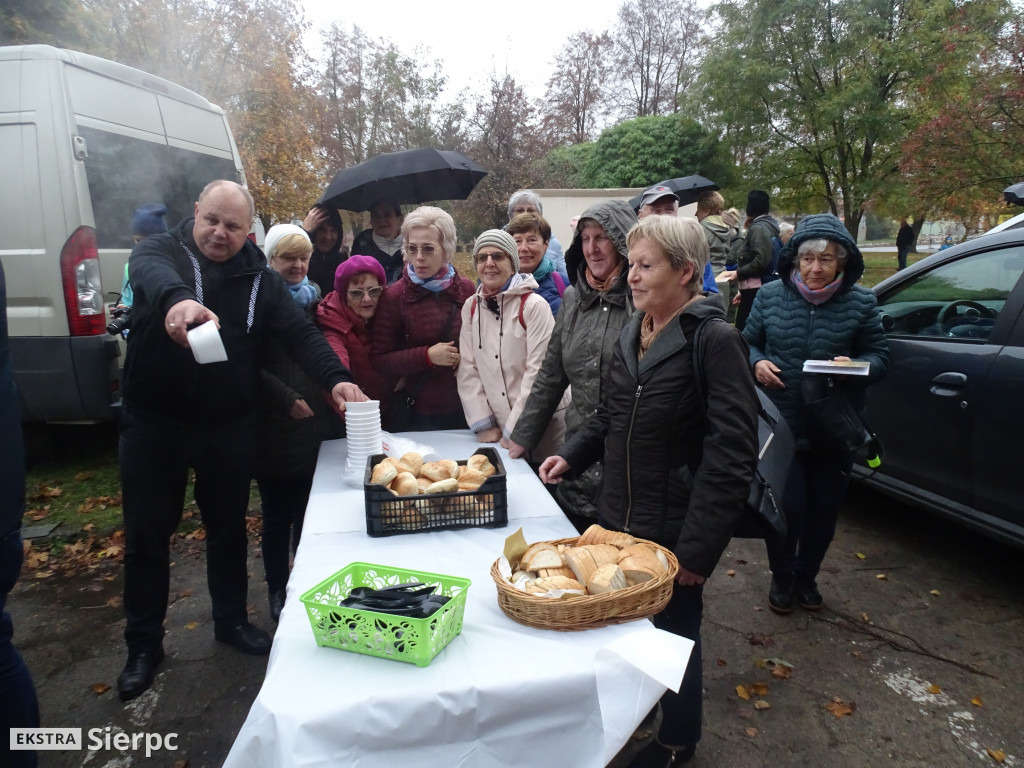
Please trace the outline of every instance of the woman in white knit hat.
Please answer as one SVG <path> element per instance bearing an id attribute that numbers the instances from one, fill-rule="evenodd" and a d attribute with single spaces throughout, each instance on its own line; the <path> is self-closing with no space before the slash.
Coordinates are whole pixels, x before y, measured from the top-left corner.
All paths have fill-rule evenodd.
<path id="1" fill-rule="evenodd" d="M 537 283 L 532 274 L 521 274 L 517 243 L 508 233 L 494 228 L 477 237 L 473 252 L 474 263 L 480 283 L 475 294 L 463 306 L 459 349 L 463 358 L 457 372 L 459 392 L 468 424 L 481 442 L 499 442 L 507 448 L 509 436 L 523 408 L 546 352 L 555 321 L 548 302 L 536 293 Z M 560 446 L 565 433 L 564 413 L 568 400 L 567 395 L 539 444 L 528 458 L 536 465 Z"/>

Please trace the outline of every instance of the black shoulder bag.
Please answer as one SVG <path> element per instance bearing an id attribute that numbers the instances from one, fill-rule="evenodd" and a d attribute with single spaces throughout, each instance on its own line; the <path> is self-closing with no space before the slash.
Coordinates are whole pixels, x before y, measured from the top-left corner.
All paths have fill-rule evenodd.
<path id="1" fill-rule="evenodd" d="M 788 425 L 775 405 L 764 391 L 755 385 L 758 398 L 758 462 L 750 487 L 743 515 L 733 535 L 740 538 L 759 538 L 781 542 L 786 538 L 788 527 L 782 504 L 783 493 L 795 452 L 795 440 Z M 693 358 L 694 378 L 699 397 L 704 404 L 705 422 L 707 422 L 707 389 L 702 362 L 703 352 L 701 348 L 702 332 L 708 322 L 724 322 L 723 318 L 709 318 L 699 323 L 693 337 Z"/>

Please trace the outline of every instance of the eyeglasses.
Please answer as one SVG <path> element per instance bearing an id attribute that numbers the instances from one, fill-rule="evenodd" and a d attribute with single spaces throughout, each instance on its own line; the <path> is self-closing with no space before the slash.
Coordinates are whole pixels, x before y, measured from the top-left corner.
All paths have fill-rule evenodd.
<path id="1" fill-rule="evenodd" d="M 495 254 L 491 253 L 485 254 L 481 253 L 474 256 L 474 262 L 477 266 L 485 264 L 489 258 L 495 265 L 498 265 L 510 261 L 509 257 L 502 253 Z"/>
<path id="2" fill-rule="evenodd" d="M 372 299 L 378 299 L 384 290 L 383 287 L 378 286 L 367 289 L 349 289 L 347 292 L 348 297 L 354 301 L 361 301 L 366 293 Z"/>
<path id="3" fill-rule="evenodd" d="M 828 257 L 817 257 L 810 255 L 803 255 L 800 260 L 801 264 L 805 266 L 810 267 L 817 263 L 824 269 L 831 269 L 838 263 L 836 259 Z"/>
<path id="4" fill-rule="evenodd" d="M 411 256 L 415 256 L 421 252 L 425 258 L 431 258 L 436 253 L 437 249 L 435 246 L 431 245 L 419 246 L 410 244 L 404 250 Z"/>

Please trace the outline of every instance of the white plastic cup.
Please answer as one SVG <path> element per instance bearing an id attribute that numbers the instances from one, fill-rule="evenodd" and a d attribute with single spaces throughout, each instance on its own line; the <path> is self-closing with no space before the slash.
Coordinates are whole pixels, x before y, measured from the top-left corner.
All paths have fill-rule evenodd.
<path id="1" fill-rule="evenodd" d="M 375 414 L 379 416 L 380 401 L 372 400 L 361 402 L 346 402 L 346 416 L 350 415 L 356 415 Z"/>
<path id="2" fill-rule="evenodd" d="M 204 364 L 227 361 L 228 358 L 215 321 L 210 320 L 186 332 L 189 346 L 197 363 Z"/>

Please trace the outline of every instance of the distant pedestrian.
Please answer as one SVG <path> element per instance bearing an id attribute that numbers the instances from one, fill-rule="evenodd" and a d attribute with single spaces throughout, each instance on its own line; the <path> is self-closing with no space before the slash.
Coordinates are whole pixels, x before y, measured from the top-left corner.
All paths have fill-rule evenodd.
<path id="1" fill-rule="evenodd" d="M 908 224 L 905 217 L 901 221 L 896 240 L 898 266 L 898 270 L 902 270 L 906 268 L 907 264 L 907 257 L 909 252 L 916 242 L 916 238 L 912 226 Z"/>
<path id="2" fill-rule="evenodd" d="M 771 263 L 774 249 L 773 239 L 780 234 L 777 221 L 770 213 L 770 198 L 767 192 L 756 189 L 749 192 L 746 210 L 747 217 L 746 221 L 747 235 L 737 253 L 737 269 L 733 272 L 721 273 L 738 283 L 740 291 L 740 302 L 736 317 L 736 327 L 742 331 L 755 298 L 762 284 L 762 280 Z"/>
<path id="3" fill-rule="evenodd" d="M 944 250 L 950 248 L 954 245 L 953 238 L 951 235 L 947 235 L 944 239 L 938 250 Z"/>

